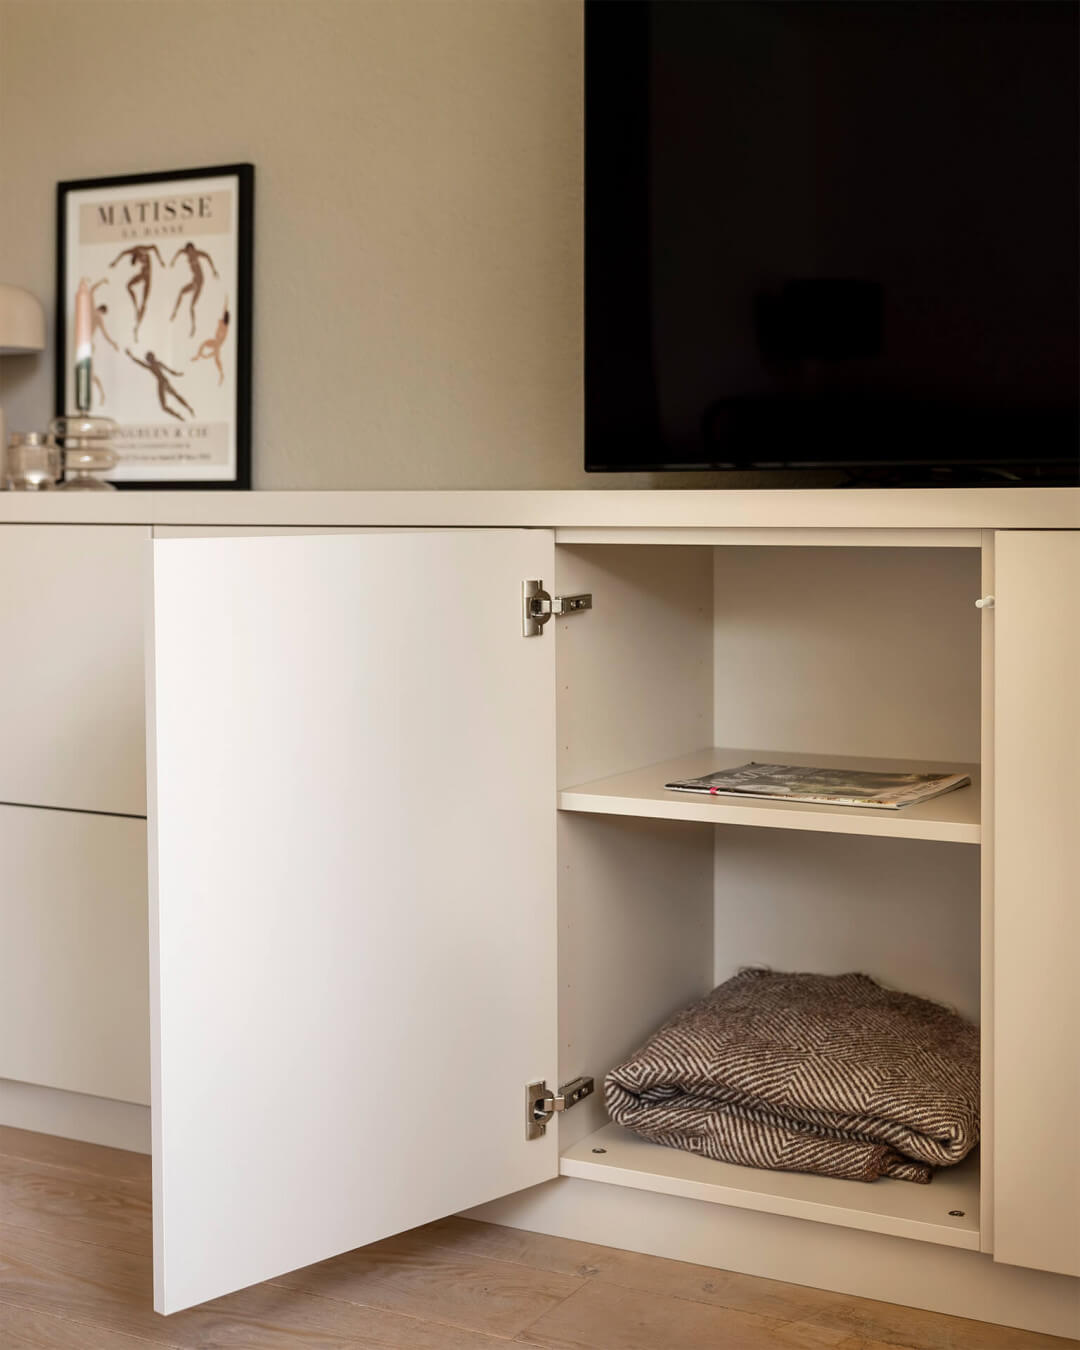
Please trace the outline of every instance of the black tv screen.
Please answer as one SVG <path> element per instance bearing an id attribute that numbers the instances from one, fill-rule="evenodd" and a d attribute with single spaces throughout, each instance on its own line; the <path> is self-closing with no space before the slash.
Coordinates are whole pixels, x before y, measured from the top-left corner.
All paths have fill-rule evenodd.
<path id="1" fill-rule="evenodd" d="M 1070 483 L 1080 481 L 1077 392 L 1080 385 L 1080 195 L 1077 4 L 1070 0 L 826 0 L 586 0 L 586 467 L 591 470 L 844 467 L 869 482 Z"/>

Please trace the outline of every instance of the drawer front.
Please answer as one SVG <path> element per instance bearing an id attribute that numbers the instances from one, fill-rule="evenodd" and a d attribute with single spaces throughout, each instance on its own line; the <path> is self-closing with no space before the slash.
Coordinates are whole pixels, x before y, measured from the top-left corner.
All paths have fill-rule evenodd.
<path id="1" fill-rule="evenodd" d="M 148 527 L 0 525 L 0 802 L 138 815 L 145 814 L 143 628 L 142 617 L 149 534 Z"/>
<path id="2" fill-rule="evenodd" d="M 144 821 L 53 810 L 0 806 L 0 1077 L 141 1104 L 149 1103 L 149 1039 L 146 871 L 146 826 Z"/>

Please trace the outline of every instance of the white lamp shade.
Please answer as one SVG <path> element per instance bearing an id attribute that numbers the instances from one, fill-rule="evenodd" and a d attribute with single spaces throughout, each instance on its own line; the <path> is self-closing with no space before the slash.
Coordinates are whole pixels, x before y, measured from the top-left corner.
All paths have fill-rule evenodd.
<path id="1" fill-rule="evenodd" d="M 45 346 L 45 320 L 44 309 L 35 296 L 21 288 L 0 282 L 0 354 L 42 351 Z"/>

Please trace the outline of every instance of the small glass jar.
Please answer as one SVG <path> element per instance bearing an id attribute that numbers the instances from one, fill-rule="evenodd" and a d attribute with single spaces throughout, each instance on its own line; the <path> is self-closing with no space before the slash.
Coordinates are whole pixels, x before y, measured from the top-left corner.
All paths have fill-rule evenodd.
<path id="1" fill-rule="evenodd" d="M 50 425 L 50 435 L 63 446 L 64 480 L 59 489 L 69 491 L 82 490 L 115 490 L 115 486 L 104 479 L 107 473 L 117 465 L 118 457 L 110 441 L 117 426 L 112 419 L 92 416 L 71 414 L 54 418 Z"/>
<path id="2" fill-rule="evenodd" d="M 58 448 L 52 439 L 37 432 L 13 433 L 6 453 L 5 466 L 5 488 L 16 491 L 38 491 L 53 490 L 56 486 L 60 468 Z"/>

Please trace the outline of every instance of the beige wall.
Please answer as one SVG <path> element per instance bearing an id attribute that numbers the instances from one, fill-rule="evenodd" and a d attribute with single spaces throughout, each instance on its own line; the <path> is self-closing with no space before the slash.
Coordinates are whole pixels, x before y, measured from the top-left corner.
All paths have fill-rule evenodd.
<path id="1" fill-rule="evenodd" d="M 636 486 L 648 479 L 586 477 L 581 469 L 582 12 L 579 0 L 0 0 L 0 278 L 35 290 L 51 310 L 54 288 L 54 193 L 57 180 L 249 160 L 256 165 L 254 477 L 260 488 Z M 13 427 L 41 425 L 51 408 L 52 352 L 0 362 L 0 389 Z"/>

